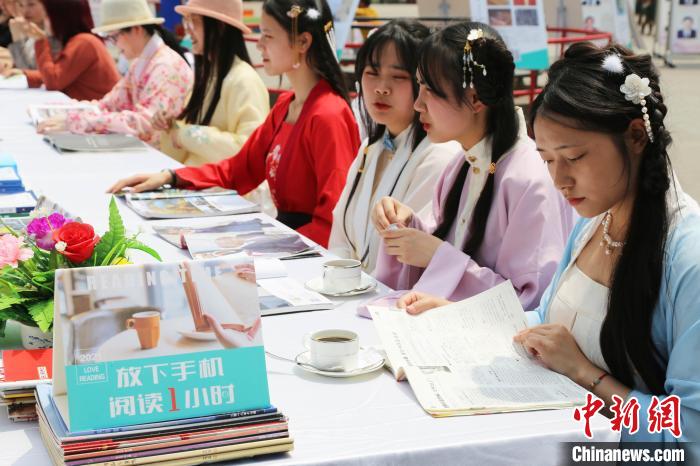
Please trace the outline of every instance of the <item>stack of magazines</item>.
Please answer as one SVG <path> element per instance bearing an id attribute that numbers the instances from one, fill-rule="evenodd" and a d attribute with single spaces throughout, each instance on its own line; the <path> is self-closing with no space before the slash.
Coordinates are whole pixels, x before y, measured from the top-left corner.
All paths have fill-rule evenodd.
<path id="1" fill-rule="evenodd" d="M 37 408 L 40 432 L 52 462 L 56 465 L 78 466 L 92 464 L 116 465 L 151 464 L 180 466 L 201 464 L 289 451 L 294 444 L 289 436 L 287 418 L 273 406 L 269 408 L 136 425 L 81 431 L 69 431 L 53 401 L 51 385 L 37 386 Z"/>
<path id="2" fill-rule="evenodd" d="M 37 421 L 35 390 L 37 385 L 51 382 L 51 362 L 52 354 L 51 349 L 39 349 L 35 350 L 6 350 L 2 352 L 2 359 L 0 359 L 0 405 L 7 408 L 8 417 L 12 422 Z"/>

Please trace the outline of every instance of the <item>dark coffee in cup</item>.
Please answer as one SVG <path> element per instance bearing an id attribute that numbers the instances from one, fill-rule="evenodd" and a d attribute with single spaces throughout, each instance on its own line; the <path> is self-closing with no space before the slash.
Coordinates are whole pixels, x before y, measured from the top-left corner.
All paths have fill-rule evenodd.
<path id="1" fill-rule="evenodd" d="M 314 340 L 321 342 L 349 342 L 353 340 L 351 338 L 336 336 L 330 336 L 328 337 L 323 337 L 317 338 Z"/>

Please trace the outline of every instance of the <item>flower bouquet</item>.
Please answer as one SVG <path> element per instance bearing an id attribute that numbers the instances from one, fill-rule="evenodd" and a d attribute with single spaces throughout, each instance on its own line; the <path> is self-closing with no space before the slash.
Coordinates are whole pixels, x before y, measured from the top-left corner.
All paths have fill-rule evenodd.
<path id="1" fill-rule="evenodd" d="M 61 268 L 106 266 L 129 263 L 125 252 L 130 249 L 142 250 L 160 261 L 159 253 L 135 239 L 137 235 L 127 236 L 116 202 L 113 197 L 109 206 L 109 229 L 102 237 L 98 236 L 91 225 L 66 218 L 61 213 L 53 213 L 47 216 L 36 217 L 29 223 L 24 231 L 17 231 L 7 228 L 11 232 L 0 236 L 0 336 L 4 336 L 6 320 L 14 320 L 31 327 L 37 327 L 43 332 L 51 331 L 53 322 L 54 270 Z"/>

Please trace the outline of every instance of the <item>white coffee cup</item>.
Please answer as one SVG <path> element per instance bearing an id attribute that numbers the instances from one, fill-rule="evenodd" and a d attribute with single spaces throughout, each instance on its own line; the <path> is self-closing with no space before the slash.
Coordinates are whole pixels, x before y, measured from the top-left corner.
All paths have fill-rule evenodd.
<path id="1" fill-rule="evenodd" d="M 361 262 L 353 259 L 339 259 L 325 262 L 323 265 L 323 287 L 324 291 L 332 293 L 343 293 L 348 292 L 360 287 L 361 283 Z"/>
<path id="2" fill-rule="evenodd" d="M 359 342 L 359 338 L 356 333 L 351 331 L 338 329 L 328 329 L 315 332 L 310 335 L 306 343 L 309 349 L 310 355 L 310 361 L 313 366 L 318 369 L 328 371 L 349 371 L 357 368 L 358 362 Z"/>

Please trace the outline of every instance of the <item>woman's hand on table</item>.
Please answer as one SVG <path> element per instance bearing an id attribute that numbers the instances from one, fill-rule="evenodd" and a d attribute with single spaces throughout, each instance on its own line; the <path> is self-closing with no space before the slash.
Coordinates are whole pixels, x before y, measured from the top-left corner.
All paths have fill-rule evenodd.
<path id="1" fill-rule="evenodd" d="M 114 194 L 129 188 L 129 192 L 136 193 L 144 191 L 151 191 L 159 188 L 164 185 L 169 184 L 173 181 L 171 173 L 167 170 L 162 172 L 146 174 L 138 174 L 120 180 L 110 187 L 106 192 Z"/>
<path id="2" fill-rule="evenodd" d="M 395 257 L 400 262 L 412 266 L 424 268 L 428 266 L 437 250 L 443 244 L 442 240 L 430 234 L 414 228 L 400 228 L 393 230 L 390 229 L 378 232 L 384 241 L 384 249 L 387 254 Z"/>
<path id="3" fill-rule="evenodd" d="M 388 229 L 392 225 L 399 225 L 403 227 L 407 226 L 412 219 L 413 213 L 412 209 L 393 198 L 389 197 L 383 197 L 373 208 L 371 214 L 371 219 L 377 231 L 381 232 Z"/>
<path id="4" fill-rule="evenodd" d="M 431 309 L 446 305 L 453 303 L 446 299 L 425 293 L 415 291 L 411 291 L 400 298 L 397 302 L 396 306 L 400 309 L 405 309 L 407 313 L 416 315 Z"/>
<path id="5" fill-rule="evenodd" d="M 63 132 L 67 130 L 67 124 L 66 117 L 63 115 L 48 118 L 40 122 L 37 127 L 37 132 L 41 134 L 48 134 L 52 133 Z"/>

